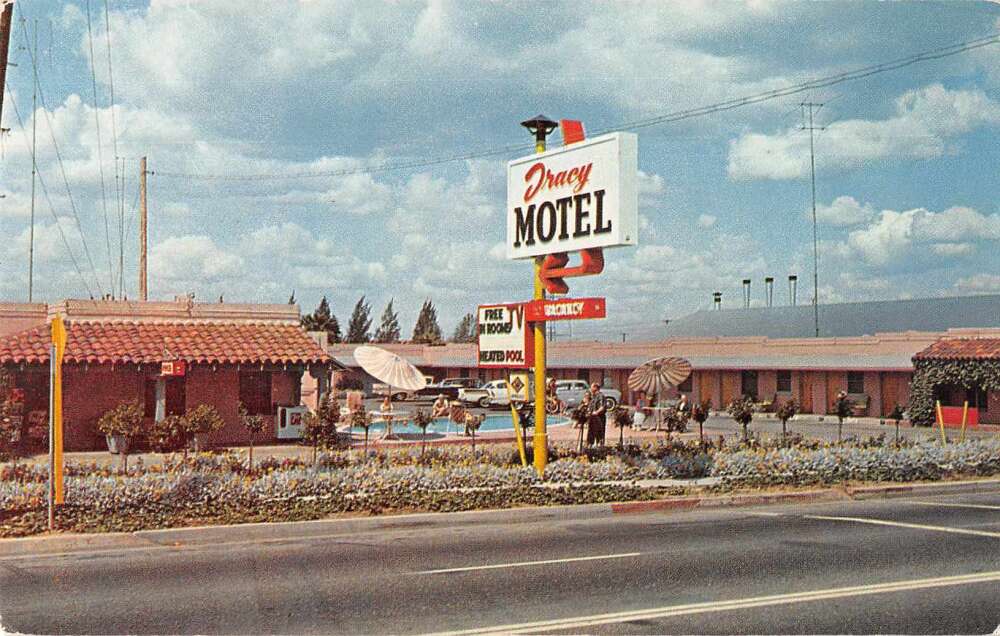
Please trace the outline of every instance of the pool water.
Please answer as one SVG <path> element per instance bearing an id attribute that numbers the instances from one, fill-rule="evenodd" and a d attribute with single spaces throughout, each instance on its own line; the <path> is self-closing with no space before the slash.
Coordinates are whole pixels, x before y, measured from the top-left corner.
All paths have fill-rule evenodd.
<path id="1" fill-rule="evenodd" d="M 487 414 L 477 433 L 505 431 L 513 431 L 512 417 L 508 414 Z M 435 418 L 427 429 L 427 434 L 460 434 L 464 432 L 464 425 L 455 423 L 448 418 Z M 410 422 L 403 423 L 395 420 L 392 427 L 393 433 L 410 434 L 420 434 L 421 430 Z M 547 426 L 560 426 L 569 423 L 569 418 L 550 415 L 547 419 Z M 383 421 L 376 421 L 369 429 L 370 433 L 385 431 L 385 425 Z M 358 427 L 352 427 L 351 432 L 363 434 L 364 430 Z"/>

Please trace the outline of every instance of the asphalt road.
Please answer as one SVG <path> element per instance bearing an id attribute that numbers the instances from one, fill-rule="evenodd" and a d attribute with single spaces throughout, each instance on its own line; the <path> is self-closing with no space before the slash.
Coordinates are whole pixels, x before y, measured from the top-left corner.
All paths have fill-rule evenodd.
<path id="1" fill-rule="evenodd" d="M 7 630 L 31 633 L 405 633 L 484 629 L 600 633 L 993 633 L 1000 623 L 1000 493 L 664 513 L 593 518 L 465 525 L 429 520 L 416 525 L 389 524 L 376 531 L 337 534 L 321 524 L 285 524 L 226 532 L 226 543 L 198 542 L 197 533 L 161 536 L 160 542 L 51 556 L 23 555 L 0 558 L 0 619 Z"/>

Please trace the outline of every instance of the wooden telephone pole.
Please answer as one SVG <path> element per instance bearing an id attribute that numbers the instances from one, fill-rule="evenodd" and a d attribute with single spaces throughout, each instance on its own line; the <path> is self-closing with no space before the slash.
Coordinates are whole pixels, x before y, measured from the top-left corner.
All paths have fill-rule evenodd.
<path id="1" fill-rule="evenodd" d="M 5 80 L 6 70 L 8 63 L 8 54 L 11 29 L 13 7 L 13 3 L 6 0 L 0 0 L 0 5 L 2 5 L 2 11 L 0 11 L 0 121 L 2 121 L 2 99 L 5 89 Z"/>
<path id="2" fill-rule="evenodd" d="M 139 292 L 140 300 L 144 301 L 148 301 L 147 276 L 147 168 L 147 159 L 144 155 L 140 160 L 140 222 L 139 229 L 140 245 L 139 268 Z"/>

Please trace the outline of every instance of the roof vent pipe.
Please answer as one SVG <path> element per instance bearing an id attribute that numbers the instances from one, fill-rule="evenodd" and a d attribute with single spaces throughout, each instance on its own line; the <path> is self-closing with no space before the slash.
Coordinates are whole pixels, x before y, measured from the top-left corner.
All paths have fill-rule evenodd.
<path id="1" fill-rule="evenodd" d="M 745 308 L 749 309 L 750 305 L 750 293 L 751 279 L 744 279 L 742 280 L 744 295 L 744 302 Z"/>
<path id="2" fill-rule="evenodd" d="M 797 275 L 791 275 L 788 277 L 789 287 L 789 294 L 790 302 L 791 306 L 796 306 L 797 278 Z"/>
<path id="3" fill-rule="evenodd" d="M 764 281 L 765 283 L 766 306 L 769 308 L 773 306 L 773 289 L 774 277 L 765 277 Z"/>
<path id="4" fill-rule="evenodd" d="M 714 305 L 716 310 L 720 310 L 721 308 L 722 293 L 717 291 L 713 293 L 713 299 Z"/>

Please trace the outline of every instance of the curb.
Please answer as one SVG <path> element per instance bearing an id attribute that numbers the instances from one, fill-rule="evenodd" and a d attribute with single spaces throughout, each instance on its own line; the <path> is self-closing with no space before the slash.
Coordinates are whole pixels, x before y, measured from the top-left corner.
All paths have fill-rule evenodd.
<path id="1" fill-rule="evenodd" d="M 501 523 L 529 523 L 542 521 L 592 519 L 620 515 L 703 509 L 714 509 L 783 504 L 798 504 L 890 498 L 986 492 L 996 492 L 1000 485 L 1000 478 L 987 480 L 899 485 L 825 488 L 806 491 L 714 496 L 681 496 L 645 501 L 481 510 L 446 513 L 433 512 L 379 516 L 337 518 L 295 522 L 267 522 L 232 525 L 215 525 L 145 530 L 128 533 L 58 534 L 0 540 L 0 559 L 25 558 L 35 555 L 58 555 L 85 552 L 120 552 L 124 550 L 175 549 L 214 545 L 222 543 L 272 540 L 281 542 L 338 535 L 352 535 L 379 530 L 425 529 L 436 526 L 464 526 Z M 276 534 L 282 528 L 293 530 L 290 534 Z"/>

